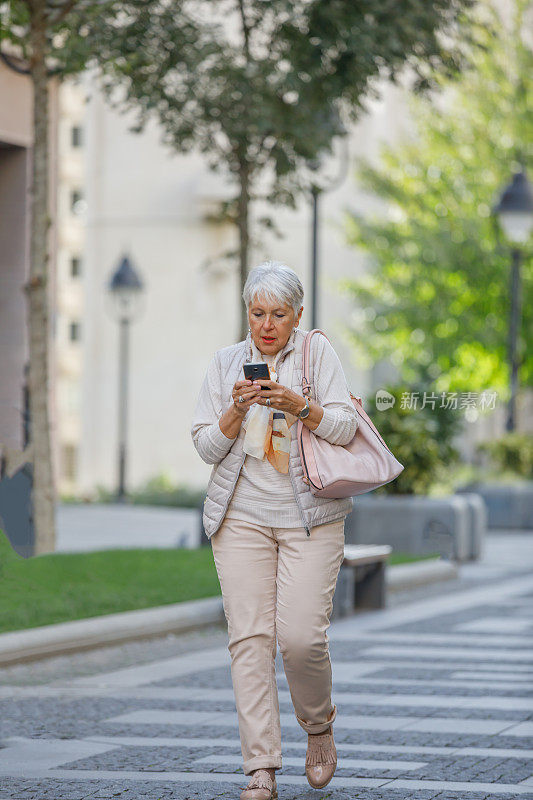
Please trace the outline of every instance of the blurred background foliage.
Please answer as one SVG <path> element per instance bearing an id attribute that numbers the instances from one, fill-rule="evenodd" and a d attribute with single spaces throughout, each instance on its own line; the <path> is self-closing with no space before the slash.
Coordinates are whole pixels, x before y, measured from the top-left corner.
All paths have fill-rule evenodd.
<path id="1" fill-rule="evenodd" d="M 128 491 L 128 503 L 132 504 L 189 508 L 196 508 L 203 504 L 205 497 L 205 489 L 199 489 L 191 487 L 183 483 L 176 484 L 166 472 L 161 472 L 144 482 L 136 488 Z M 104 486 L 98 485 L 93 493 L 81 495 L 62 495 L 61 502 L 67 503 L 81 503 L 85 502 L 106 503 L 116 503 L 116 492 L 105 488 Z"/>
<path id="2" fill-rule="evenodd" d="M 452 493 L 459 487 L 470 482 L 497 481 L 503 483 L 510 483 L 533 478 L 533 437 L 525 433 L 508 433 L 497 440 L 482 443 L 476 446 L 476 462 L 471 464 L 462 462 L 460 453 L 456 445 L 466 423 L 463 409 L 439 407 L 440 399 L 435 402 L 435 409 L 429 403 L 422 408 L 424 392 L 428 389 L 418 384 L 396 384 L 383 387 L 394 397 L 395 403 L 384 410 L 377 408 L 375 395 L 365 400 L 364 408 L 383 437 L 387 445 L 404 467 L 403 471 L 394 481 L 373 491 L 372 494 L 408 494 L 440 496 Z M 417 398 L 415 402 L 410 402 L 411 397 Z"/>
<path id="3" fill-rule="evenodd" d="M 530 480 L 533 479 L 533 437 L 525 433 L 511 432 L 496 440 L 482 443 L 476 448 L 480 454 L 486 454 L 490 463 L 498 470 L 498 477 L 503 473 L 511 473 Z"/>
<path id="4" fill-rule="evenodd" d="M 460 432 L 463 422 L 463 416 L 458 411 L 435 404 L 435 408 L 430 404 L 423 405 L 421 401 L 425 386 L 403 384 L 384 387 L 395 399 L 394 404 L 385 410 L 378 410 L 375 395 L 365 401 L 364 408 L 384 439 L 387 445 L 404 468 L 403 472 L 392 482 L 375 490 L 371 494 L 428 494 L 434 485 L 445 479 L 447 472 L 459 459 L 459 453 L 452 443 L 456 435 Z M 415 407 L 410 407 L 410 403 L 404 400 L 412 394 L 419 397 Z"/>
<path id="5" fill-rule="evenodd" d="M 383 146 L 378 165 L 360 160 L 357 176 L 369 194 L 383 201 L 388 213 L 367 217 L 353 211 L 347 214 L 346 231 L 349 242 L 370 254 L 369 272 L 357 279 L 342 281 L 342 287 L 354 300 L 355 314 L 347 332 L 362 369 L 383 358 L 390 359 L 402 380 L 440 391 L 497 391 L 501 402 L 509 398 L 509 381 L 506 357 L 510 301 L 510 247 L 500 238 L 491 211 L 494 201 L 520 164 L 531 173 L 533 166 L 533 105 L 531 80 L 533 75 L 531 4 L 520 0 L 515 3 L 513 25 L 506 30 L 489 3 L 479 3 L 472 18 L 482 47 L 472 50 L 472 65 L 455 81 L 436 76 L 441 92 L 433 97 L 410 97 L 414 134 L 399 146 Z M 522 273 L 522 322 L 519 345 L 521 386 L 533 386 L 533 350 L 530 346 L 533 318 L 533 261 L 531 243 L 524 253 Z M 392 441 L 394 452 L 403 445 Z M 395 483 L 398 488 L 403 484 L 401 476 Z"/>

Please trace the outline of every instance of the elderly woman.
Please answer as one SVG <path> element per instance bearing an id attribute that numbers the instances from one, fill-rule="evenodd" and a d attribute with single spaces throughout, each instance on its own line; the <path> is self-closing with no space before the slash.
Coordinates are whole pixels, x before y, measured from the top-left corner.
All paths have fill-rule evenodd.
<path id="1" fill-rule="evenodd" d="M 321 789 L 331 780 L 338 762 L 332 729 L 337 710 L 331 699 L 332 681 L 327 631 L 336 582 L 344 550 L 344 519 L 352 508 L 352 498 L 334 499 L 314 497 L 304 480 L 296 436 L 298 418 L 316 435 L 341 446 L 353 439 L 358 422 L 340 360 L 327 339 L 319 334 L 312 338 L 310 357 L 312 399 L 307 400 L 302 391 L 302 375 L 304 331 L 298 328 L 303 309 L 303 287 L 295 272 L 279 262 L 267 262 L 251 270 L 243 292 L 250 328 L 245 340 L 215 351 L 200 391 L 191 430 L 194 445 L 203 461 L 213 465 L 204 506 L 204 529 L 211 542 L 228 628 L 228 643 L 245 775 L 253 776 L 240 795 L 242 800 L 270 800 L 277 797 L 275 771 L 282 766 L 280 721 L 275 666 L 277 639 L 297 721 L 308 735 L 305 769 L 309 785 Z M 268 365 L 270 379 L 247 380 L 242 365 L 263 361 Z"/>

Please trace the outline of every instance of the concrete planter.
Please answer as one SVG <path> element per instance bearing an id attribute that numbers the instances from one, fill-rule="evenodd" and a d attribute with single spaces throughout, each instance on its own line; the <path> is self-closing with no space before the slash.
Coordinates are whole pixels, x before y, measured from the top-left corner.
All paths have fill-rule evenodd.
<path id="1" fill-rule="evenodd" d="M 483 498 L 479 494 L 473 493 L 463 493 L 461 495 L 467 502 L 470 519 L 469 540 L 469 559 L 474 560 L 480 558 L 484 549 L 485 536 L 488 528 L 488 510 Z"/>
<path id="2" fill-rule="evenodd" d="M 486 511 L 478 499 L 455 494 L 444 497 L 433 497 L 410 495 L 379 496 L 368 494 L 354 498 L 354 510 L 347 516 L 345 528 L 346 542 L 356 544 L 390 544 L 394 550 L 417 554 L 438 553 L 443 557 L 461 562 L 476 558 L 481 554 L 486 526 Z"/>
<path id="3" fill-rule="evenodd" d="M 533 529 L 533 481 L 523 481 L 515 484 L 485 483 L 471 483 L 456 490 L 459 496 L 474 493 L 481 497 L 487 507 L 489 528 L 524 529 Z"/>

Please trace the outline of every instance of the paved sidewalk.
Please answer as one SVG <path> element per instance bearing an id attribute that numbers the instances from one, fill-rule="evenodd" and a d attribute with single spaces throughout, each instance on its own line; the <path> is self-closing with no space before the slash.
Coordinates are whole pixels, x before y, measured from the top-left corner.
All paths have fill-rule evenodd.
<path id="1" fill-rule="evenodd" d="M 200 537 L 200 524 L 199 513 L 197 509 L 117 504 L 63 504 L 57 504 L 57 552 L 84 552 L 111 549 L 197 547 Z"/>
<path id="2" fill-rule="evenodd" d="M 311 790 L 304 776 L 306 736 L 295 719 L 279 655 L 278 674 L 283 740 L 283 769 L 278 772 L 279 800 L 430 800 L 533 799 L 533 532 L 490 536 L 488 555 L 480 564 L 462 565 L 460 579 L 417 593 L 387 609 L 360 614 L 332 625 L 329 634 L 334 678 L 334 699 L 340 711 L 334 728 L 340 761 L 333 781 L 322 791 Z M 189 647 L 186 640 L 157 640 L 93 654 L 0 669 L 0 800 L 164 799 L 203 800 L 237 798 L 248 779 L 243 775 L 225 632 L 214 629 L 210 638 L 196 639 L 197 647 Z"/>

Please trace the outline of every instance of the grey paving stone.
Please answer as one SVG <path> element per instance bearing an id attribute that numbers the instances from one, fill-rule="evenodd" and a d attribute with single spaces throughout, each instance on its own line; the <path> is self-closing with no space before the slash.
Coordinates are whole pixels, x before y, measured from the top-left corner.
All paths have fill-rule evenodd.
<path id="1" fill-rule="evenodd" d="M 426 681 L 425 684 L 392 684 L 353 681 L 349 683 L 334 682 L 334 692 L 371 692 L 377 695 L 388 695 L 392 694 L 426 696 L 430 697 L 435 694 L 444 695 L 460 695 L 466 697 L 481 697 L 493 696 L 497 693 L 501 697 L 514 697 L 519 698 L 524 697 L 525 688 L 517 685 L 517 688 L 510 689 L 494 688 L 473 683 L 467 687 L 459 685 L 445 686 L 438 682 L 442 680 L 449 680 L 453 682 L 449 674 L 441 677 L 427 677 L 427 673 L 420 671 L 416 674 L 406 674 L 406 671 L 389 669 L 386 673 L 375 674 L 376 678 L 388 678 L 394 680 L 401 678 Z M 279 687 L 284 689 L 286 682 L 280 682 Z"/>

